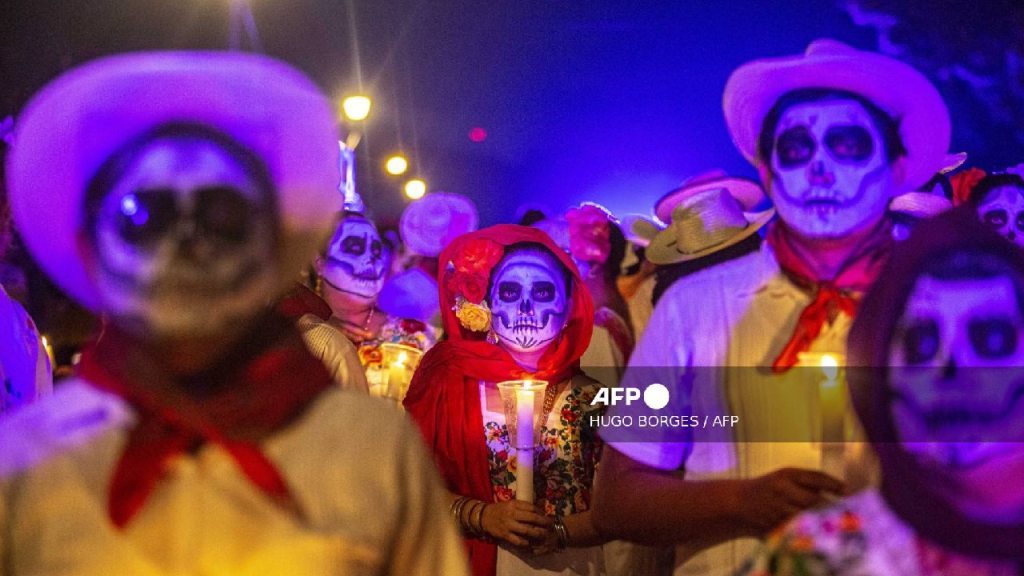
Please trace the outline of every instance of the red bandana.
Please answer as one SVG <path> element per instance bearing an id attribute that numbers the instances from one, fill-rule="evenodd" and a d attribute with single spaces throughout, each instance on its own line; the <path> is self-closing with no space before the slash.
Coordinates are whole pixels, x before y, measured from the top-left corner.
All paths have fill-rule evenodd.
<path id="1" fill-rule="evenodd" d="M 252 330 L 255 338 L 243 343 L 216 366 L 183 382 L 173 382 L 131 345 L 132 337 L 108 326 L 94 344 L 83 352 L 79 368 L 80 376 L 98 389 L 118 395 L 136 411 L 138 420 L 129 437 L 111 480 L 108 503 L 110 518 L 118 528 L 123 528 L 140 510 L 165 473 L 167 464 L 177 456 L 191 452 L 210 441 L 229 452 L 241 471 L 257 488 L 282 507 L 296 514 L 301 513 L 280 472 L 260 448 L 260 440 L 294 421 L 332 382 L 325 368 L 307 352 L 299 335 L 287 320 L 274 316 Z M 185 390 L 202 390 L 202 396 L 189 394 Z"/>
<path id="2" fill-rule="evenodd" d="M 404 403 L 408 413 L 419 427 L 449 489 L 459 494 L 491 503 L 493 496 L 479 395 L 479 382 L 530 378 L 546 380 L 553 383 L 568 380 L 579 368 L 579 359 L 590 343 L 594 313 L 590 296 L 571 258 L 540 230 L 514 225 L 498 225 L 458 237 L 441 253 L 439 279 L 442 318 L 447 338 L 427 352 L 415 373 Z M 529 374 L 518 365 L 504 348 L 486 341 L 484 332 L 474 332 L 462 327 L 453 310 L 457 294 L 465 298 L 467 289 L 483 298 L 486 291 L 486 280 L 503 255 L 506 247 L 523 242 L 541 244 L 563 264 L 573 277 L 570 315 L 566 327 L 541 358 L 537 372 Z M 496 563 L 496 545 L 480 540 L 466 540 L 473 576 L 494 575 Z M 446 274 L 447 262 L 478 272 L 485 281 L 482 287 L 457 270 Z"/>
<path id="3" fill-rule="evenodd" d="M 808 350 L 825 325 L 833 323 L 841 311 L 852 318 L 856 314 L 862 295 L 871 285 L 888 258 L 893 242 L 888 221 L 884 221 L 850 256 L 831 280 L 818 279 L 805 258 L 794 249 L 781 222 L 777 221 L 770 226 L 766 239 L 772 249 L 783 272 L 797 285 L 811 292 L 815 299 L 801 312 L 794 332 L 771 367 L 775 373 L 785 372 L 797 364 L 799 354 Z"/>

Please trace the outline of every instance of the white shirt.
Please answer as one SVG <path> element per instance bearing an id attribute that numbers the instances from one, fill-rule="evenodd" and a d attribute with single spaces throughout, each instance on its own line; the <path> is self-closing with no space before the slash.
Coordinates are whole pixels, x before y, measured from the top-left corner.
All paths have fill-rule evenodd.
<path id="1" fill-rule="evenodd" d="M 25 574 L 127 575 L 260 574 L 457 574 L 466 574 L 463 546 L 446 508 L 443 489 L 416 431 L 399 412 L 379 401 L 360 394 L 333 390 L 322 394 L 299 421 L 263 442 L 263 450 L 280 470 L 306 517 L 303 521 L 279 509 L 245 478 L 229 455 L 217 445 L 207 444 L 195 454 L 176 457 L 138 515 L 121 532 L 110 523 L 107 510 L 109 480 L 136 416 L 118 397 L 99 391 L 78 379 L 61 385 L 52 397 L 18 412 L 0 426 L 0 572 L 9 576 Z"/>

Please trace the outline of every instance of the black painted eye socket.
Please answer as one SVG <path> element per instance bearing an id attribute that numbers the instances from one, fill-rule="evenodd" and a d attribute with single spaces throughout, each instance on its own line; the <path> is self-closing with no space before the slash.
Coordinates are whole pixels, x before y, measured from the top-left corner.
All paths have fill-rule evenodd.
<path id="1" fill-rule="evenodd" d="M 913 365 L 923 364 L 934 359 L 939 352 L 940 337 L 937 323 L 933 320 L 928 319 L 918 321 L 902 330 L 901 343 L 904 357 L 907 363 Z"/>
<path id="2" fill-rule="evenodd" d="M 238 190 L 228 187 L 212 187 L 198 190 L 196 194 L 195 205 L 195 218 L 199 229 L 217 238 L 234 243 L 242 243 L 249 238 L 254 208 L 249 200 Z"/>
<path id="3" fill-rule="evenodd" d="M 1018 338 L 1017 328 L 1013 323 L 1005 319 L 972 319 L 968 325 L 968 332 L 972 346 L 979 357 L 987 359 L 1000 359 L 1011 355 L 1017 350 Z"/>
<path id="4" fill-rule="evenodd" d="M 862 162 L 870 158 L 874 147 L 873 139 L 870 133 L 865 127 L 858 125 L 841 125 L 828 128 L 824 138 L 826 146 L 836 160 L 843 162 Z"/>
<path id="5" fill-rule="evenodd" d="M 173 189 L 149 189 L 135 191 L 120 198 L 115 217 L 116 227 L 119 235 L 127 243 L 141 247 L 153 247 L 173 228 L 178 219 L 177 201 Z"/>
<path id="6" fill-rule="evenodd" d="M 362 256 L 366 250 L 366 236 L 352 236 L 347 236 L 342 239 L 341 246 L 343 253 L 355 256 Z"/>
<path id="7" fill-rule="evenodd" d="M 144 248 L 153 248 L 183 220 L 192 220 L 198 233 L 218 240 L 236 244 L 245 242 L 250 236 L 253 215 L 259 210 L 242 192 L 232 187 L 210 187 L 196 190 L 194 194 L 194 208 L 192 214 L 185 214 L 179 204 L 179 194 L 172 188 L 140 189 L 121 197 L 118 203 L 115 219 L 118 233 L 126 242 Z"/>
<path id="8" fill-rule="evenodd" d="M 535 302 L 544 303 L 552 302 L 556 296 L 555 285 L 551 282 L 545 281 L 541 281 L 534 284 L 531 291 L 531 295 Z"/>
<path id="9" fill-rule="evenodd" d="M 1024 231 L 1024 210 L 1017 215 L 1015 222 L 1016 228 L 1020 231 Z"/>
<path id="10" fill-rule="evenodd" d="M 1007 224 L 1008 220 L 1008 214 L 1006 210 L 1000 208 L 996 208 L 985 212 L 980 216 L 984 224 L 996 229 L 1001 228 Z"/>
<path id="11" fill-rule="evenodd" d="M 797 126 L 786 130 L 779 135 L 776 141 L 775 147 L 780 166 L 787 168 L 791 168 L 805 164 L 812 158 L 816 149 L 816 143 L 806 126 Z"/>
<path id="12" fill-rule="evenodd" d="M 522 287 L 519 283 L 515 282 L 504 281 L 499 283 L 498 290 L 498 298 L 503 302 L 515 302 L 520 299 L 522 292 Z"/>
<path id="13" fill-rule="evenodd" d="M 378 240 L 373 240 L 370 244 L 370 251 L 373 258 L 380 258 L 383 251 L 382 242 Z"/>

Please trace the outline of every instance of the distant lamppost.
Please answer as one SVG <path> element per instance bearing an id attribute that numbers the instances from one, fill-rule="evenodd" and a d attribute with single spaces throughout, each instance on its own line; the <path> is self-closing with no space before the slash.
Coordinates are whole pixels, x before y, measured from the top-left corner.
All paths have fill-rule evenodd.
<path id="1" fill-rule="evenodd" d="M 404 155 L 397 153 L 399 154 L 394 154 L 387 158 L 385 162 L 385 170 L 388 174 L 396 176 L 404 174 L 408 170 L 409 164 Z"/>
<path id="2" fill-rule="evenodd" d="M 417 200 L 421 198 L 426 194 L 427 188 L 426 182 L 419 178 L 414 178 L 406 182 L 404 186 L 404 192 L 407 198 L 413 200 Z"/>

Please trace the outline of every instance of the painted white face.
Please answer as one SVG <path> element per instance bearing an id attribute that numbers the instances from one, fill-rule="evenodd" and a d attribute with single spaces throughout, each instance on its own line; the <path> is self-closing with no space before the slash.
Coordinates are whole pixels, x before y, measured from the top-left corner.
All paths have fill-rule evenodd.
<path id="1" fill-rule="evenodd" d="M 342 221 L 330 243 L 322 271 L 324 281 L 351 300 L 367 304 L 375 302 L 383 286 L 385 277 L 386 254 L 379 234 L 375 226 L 370 221 L 360 217 L 347 217 Z"/>
<path id="2" fill-rule="evenodd" d="M 250 317 L 262 309 L 274 294 L 278 276 L 275 252 L 276 217 L 269 200 L 239 162 L 216 144 L 197 138 L 164 138 L 148 143 L 100 203 L 93 233 L 98 264 L 94 272 L 104 310 L 123 326 L 159 337 L 215 335 L 233 323 Z"/>
<path id="3" fill-rule="evenodd" d="M 514 352 L 529 353 L 541 351 L 555 340 L 564 327 L 568 311 L 568 298 L 565 281 L 558 262 L 554 257 L 541 250 L 521 250 L 509 254 L 499 264 L 493 276 L 489 300 L 494 319 L 493 329 L 501 345 Z"/>
<path id="4" fill-rule="evenodd" d="M 957 504 L 964 512 L 989 521 L 1005 521 L 1024 518 L 1024 439 L 1024 323 L 1012 280 L 1005 277 L 980 280 L 941 280 L 926 276 L 918 279 L 890 348 L 891 365 L 889 381 L 894 395 L 893 417 L 904 446 L 926 464 L 952 472 L 958 484 L 956 491 Z"/>
<path id="5" fill-rule="evenodd" d="M 882 139 L 869 114 L 859 102 L 837 99 L 802 103 L 789 107 L 783 112 L 775 129 L 773 150 L 770 162 L 771 175 L 769 193 L 781 218 L 787 226 L 804 238 L 839 238 L 872 226 L 882 218 L 893 193 L 892 176 L 886 157 Z"/>
<path id="6" fill-rule="evenodd" d="M 983 200 L 978 206 L 978 215 L 984 223 L 1003 236 L 1020 247 L 1024 247 L 1024 190 L 1015 186 L 1002 186 L 993 189 L 986 194 Z"/>

